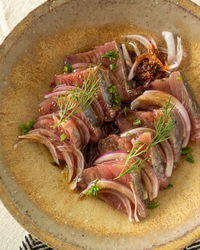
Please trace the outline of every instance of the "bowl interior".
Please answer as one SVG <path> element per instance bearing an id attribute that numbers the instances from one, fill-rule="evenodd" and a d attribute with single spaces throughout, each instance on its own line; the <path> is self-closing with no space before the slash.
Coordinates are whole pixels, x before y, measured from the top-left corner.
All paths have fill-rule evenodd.
<path id="1" fill-rule="evenodd" d="M 123 35 L 137 33 L 154 37 L 159 44 L 164 45 L 161 35 L 162 30 L 169 30 L 182 37 L 184 49 L 186 54 L 180 70 L 184 78 L 188 83 L 196 100 L 200 103 L 200 80 L 199 76 L 200 64 L 200 35 L 199 31 L 200 21 L 199 9 L 187 1 L 182 1 L 178 4 L 174 1 L 118 0 L 109 1 L 99 0 L 71 1 L 57 0 L 43 5 L 30 14 L 9 36 L 0 48 L 0 66 L 1 70 L 0 83 L 0 114 L 1 118 L 0 135 L 0 176 L 2 200 L 13 215 L 26 229 L 42 240 L 53 246 L 69 249 L 77 247 L 89 249 L 123 249 L 126 243 L 126 249 L 143 249 L 165 245 L 166 249 L 179 248 L 183 246 L 200 235 L 199 229 L 200 219 L 200 148 L 191 144 L 195 161 L 193 165 L 182 159 L 176 169 L 170 181 L 173 185 L 173 189 L 161 191 L 158 198 L 160 205 L 157 209 L 149 211 L 147 218 L 138 223 L 129 223 L 126 216 L 116 211 L 97 199 L 88 199 L 80 201 L 77 193 L 70 192 L 61 175 L 61 171 L 51 164 L 52 160 L 44 146 L 32 143 L 27 143 L 20 145 L 14 151 L 14 145 L 20 132 L 19 126 L 30 120 L 34 120 L 38 115 L 38 105 L 43 99 L 44 94 L 50 90 L 50 83 L 54 75 L 62 72 L 64 58 L 68 54 L 86 51 L 96 46 L 112 40 L 124 41 Z"/>

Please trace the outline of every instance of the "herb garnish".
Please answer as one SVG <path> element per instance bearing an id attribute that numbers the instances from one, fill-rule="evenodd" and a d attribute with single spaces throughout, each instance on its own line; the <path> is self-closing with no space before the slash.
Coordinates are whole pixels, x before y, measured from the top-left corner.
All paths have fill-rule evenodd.
<path id="1" fill-rule="evenodd" d="M 31 121 L 27 122 L 23 125 L 20 126 L 21 134 L 23 135 L 30 131 L 33 127 L 34 123 L 34 121 Z"/>
<path id="2" fill-rule="evenodd" d="M 194 161 L 193 157 L 191 153 L 189 153 L 188 155 L 187 153 L 186 160 L 187 161 L 191 163 L 194 163 Z"/>
<path id="3" fill-rule="evenodd" d="M 63 69 L 63 72 L 66 73 L 71 73 L 72 71 L 72 66 L 68 63 L 66 63 Z"/>
<path id="4" fill-rule="evenodd" d="M 94 71 L 93 73 L 91 67 L 90 70 L 89 74 L 87 78 L 86 78 L 84 74 L 84 79 L 83 84 L 81 89 L 77 87 L 77 84 L 75 84 L 75 89 L 71 89 L 70 97 L 66 92 L 65 96 L 59 95 L 56 100 L 56 102 L 60 109 L 58 113 L 59 113 L 60 118 L 59 122 L 50 127 L 54 127 L 60 124 L 66 120 L 73 115 L 84 111 L 89 107 L 95 98 L 95 94 L 97 93 L 99 87 L 98 82 L 101 80 L 100 75 L 97 79 L 97 74 L 98 70 L 101 65 L 98 65 Z"/>
<path id="5" fill-rule="evenodd" d="M 98 179 L 96 179 L 92 184 L 88 190 L 87 189 L 86 195 L 91 197 L 96 196 L 97 198 L 98 195 L 99 187 L 96 186 L 96 185 L 98 181 Z"/>
<path id="6" fill-rule="evenodd" d="M 63 133 L 62 135 L 61 133 L 60 140 L 63 141 L 66 139 L 67 135 Z"/>
<path id="7" fill-rule="evenodd" d="M 154 201 L 156 202 L 149 202 L 147 205 L 148 210 L 149 209 L 153 209 L 158 207 L 160 204 L 161 203 Z"/>
<path id="8" fill-rule="evenodd" d="M 116 69 L 117 65 L 116 67 L 116 63 L 112 63 L 111 65 L 110 63 L 110 70 L 112 70 Z"/>
<path id="9" fill-rule="evenodd" d="M 177 79 L 178 81 L 182 81 L 182 76 L 178 76 Z"/>
<path id="10" fill-rule="evenodd" d="M 110 85 L 112 86 L 108 87 L 107 91 L 110 93 L 115 95 L 116 93 L 116 86 L 114 85 Z"/>
<path id="11" fill-rule="evenodd" d="M 169 107 L 171 98 L 169 98 L 169 100 L 162 109 L 162 116 L 159 117 L 158 121 L 154 120 L 154 124 L 156 133 L 152 140 L 150 144 L 147 144 L 143 142 L 136 142 L 129 153 L 128 157 L 127 157 L 125 165 L 120 174 L 113 180 L 115 180 L 126 174 L 130 173 L 132 170 L 139 169 L 143 167 L 143 162 L 147 160 L 147 158 L 143 159 L 143 160 L 136 158 L 142 154 L 147 152 L 148 150 L 149 149 L 157 144 L 167 140 L 170 138 L 170 134 L 172 130 L 174 125 L 174 121 L 172 116 L 172 112 L 175 106 L 174 104 L 170 109 Z M 124 171 L 126 168 L 129 162 L 133 160 L 134 158 L 136 159 L 130 166 L 126 171 Z"/>
<path id="12" fill-rule="evenodd" d="M 186 159 L 185 160 L 191 163 L 194 163 L 194 160 L 192 154 L 192 149 L 189 147 L 185 148 L 183 148 L 181 152 L 182 155 L 186 155 Z"/>
<path id="13" fill-rule="evenodd" d="M 137 126 L 141 125 L 142 121 L 141 123 L 141 120 L 138 120 L 134 122 L 133 125 Z"/>
<path id="14" fill-rule="evenodd" d="M 54 166 L 58 166 L 59 165 L 55 162 L 57 161 L 53 161 L 50 163 Z"/>
<path id="15" fill-rule="evenodd" d="M 123 111 L 126 118 L 127 116 L 127 109 L 126 105 L 123 109 Z"/>
<path id="16" fill-rule="evenodd" d="M 114 51 L 112 50 L 102 56 L 102 58 L 109 58 L 111 62 L 112 61 L 115 60 L 119 58 L 119 51 Z"/>
<path id="17" fill-rule="evenodd" d="M 186 155 L 192 152 L 192 149 L 189 147 L 185 147 L 187 148 L 183 148 L 181 152 L 182 155 Z"/>
<path id="18" fill-rule="evenodd" d="M 170 182 L 166 188 L 167 189 L 169 189 L 173 187 L 173 184 L 170 184 Z"/>
<path id="19" fill-rule="evenodd" d="M 113 108 L 117 107 L 115 106 L 121 103 L 121 99 L 118 95 L 117 97 L 116 90 L 116 86 L 114 85 L 110 85 L 112 86 L 108 87 L 107 91 L 112 95 L 111 101 L 112 105 L 112 109 Z"/>

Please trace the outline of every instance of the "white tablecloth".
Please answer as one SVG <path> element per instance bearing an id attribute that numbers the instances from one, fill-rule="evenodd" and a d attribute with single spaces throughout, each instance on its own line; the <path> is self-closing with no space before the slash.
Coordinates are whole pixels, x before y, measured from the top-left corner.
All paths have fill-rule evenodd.
<path id="1" fill-rule="evenodd" d="M 15 26 L 19 22 L 32 10 L 47 0 L 0 0 L 0 44 L 4 39 Z M 22 240 L 27 232 L 16 222 L 8 212 L 0 201 L 0 250 L 18 250 Z M 200 5 L 200 0 L 194 0 L 192 1 Z"/>

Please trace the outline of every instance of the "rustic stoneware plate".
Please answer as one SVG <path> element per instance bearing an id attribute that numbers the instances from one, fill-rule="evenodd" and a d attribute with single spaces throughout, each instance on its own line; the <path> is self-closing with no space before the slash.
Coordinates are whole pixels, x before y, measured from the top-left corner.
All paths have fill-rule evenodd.
<path id="1" fill-rule="evenodd" d="M 139 223 L 129 223 L 127 217 L 119 212 L 114 210 L 100 200 L 94 199 L 78 200 L 78 194 L 70 192 L 64 181 L 58 168 L 52 166 L 50 157 L 45 147 L 32 143 L 21 144 L 15 151 L 13 147 L 19 134 L 19 126 L 27 121 L 34 119 L 38 116 L 38 103 L 43 99 L 43 95 L 50 89 L 49 84 L 55 73 L 61 73 L 65 56 L 70 53 L 75 53 L 88 50 L 95 46 L 114 39 L 121 41 L 121 35 L 136 33 L 153 35 L 159 43 L 163 43 L 161 36 L 162 30 L 168 30 L 180 35 L 183 39 L 184 50 L 187 55 L 182 63 L 181 72 L 188 83 L 196 99 L 200 104 L 200 9 L 188 1 L 159 0 L 155 1 L 139 0 L 59 0 L 55 1 L 49 1 L 32 12 L 15 28 L 0 47 L 0 117 L 1 121 L 0 132 L 0 191 L 3 202 L 13 216 L 31 233 L 41 240 L 58 249 L 147 249 L 151 248 L 166 249 L 180 249 L 200 237 L 200 148 L 192 144 L 194 155 L 195 163 L 191 164 L 181 160 L 170 181 L 175 186 L 171 189 L 160 192 L 158 199 L 160 206 L 156 209 L 148 211 L 148 216 Z"/>

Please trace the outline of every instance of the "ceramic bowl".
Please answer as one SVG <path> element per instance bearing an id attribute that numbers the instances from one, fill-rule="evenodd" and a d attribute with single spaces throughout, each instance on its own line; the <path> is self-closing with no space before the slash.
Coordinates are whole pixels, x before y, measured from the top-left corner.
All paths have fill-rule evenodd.
<path id="1" fill-rule="evenodd" d="M 38 115 L 38 103 L 42 101 L 45 93 L 50 90 L 50 83 L 54 75 L 62 72 L 63 62 L 66 55 L 72 53 L 82 52 L 111 40 L 123 41 L 122 35 L 137 33 L 154 37 L 158 43 L 164 44 L 161 34 L 162 30 L 169 30 L 182 37 L 185 56 L 180 70 L 184 78 L 188 83 L 195 98 L 200 104 L 200 79 L 199 75 L 200 67 L 200 9 L 189 1 L 173 0 L 75 0 L 58 0 L 56 1 L 49 1 L 32 12 L 13 30 L 0 47 L 0 117 L 1 121 L 0 132 L 0 193 L 4 204 L 17 221 L 27 230 L 42 241 L 57 249 L 148 249 L 152 248 L 163 249 L 180 249 L 200 237 L 200 148 L 192 144 L 195 163 L 191 164 L 182 159 L 174 172 L 170 182 L 174 185 L 172 189 L 161 191 L 157 200 L 161 203 L 159 207 L 148 212 L 147 218 L 143 219 L 140 223 L 130 223 L 125 215 L 113 209 L 99 200 L 90 198 L 80 201 L 77 193 L 70 192 L 61 174 L 60 170 L 51 164 L 51 157 L 43 146 L 32 143 L 21 144 L 14 150 L 14 145 L 20 132 L 18 127 L 27 121 L 35 119 Z"/>

